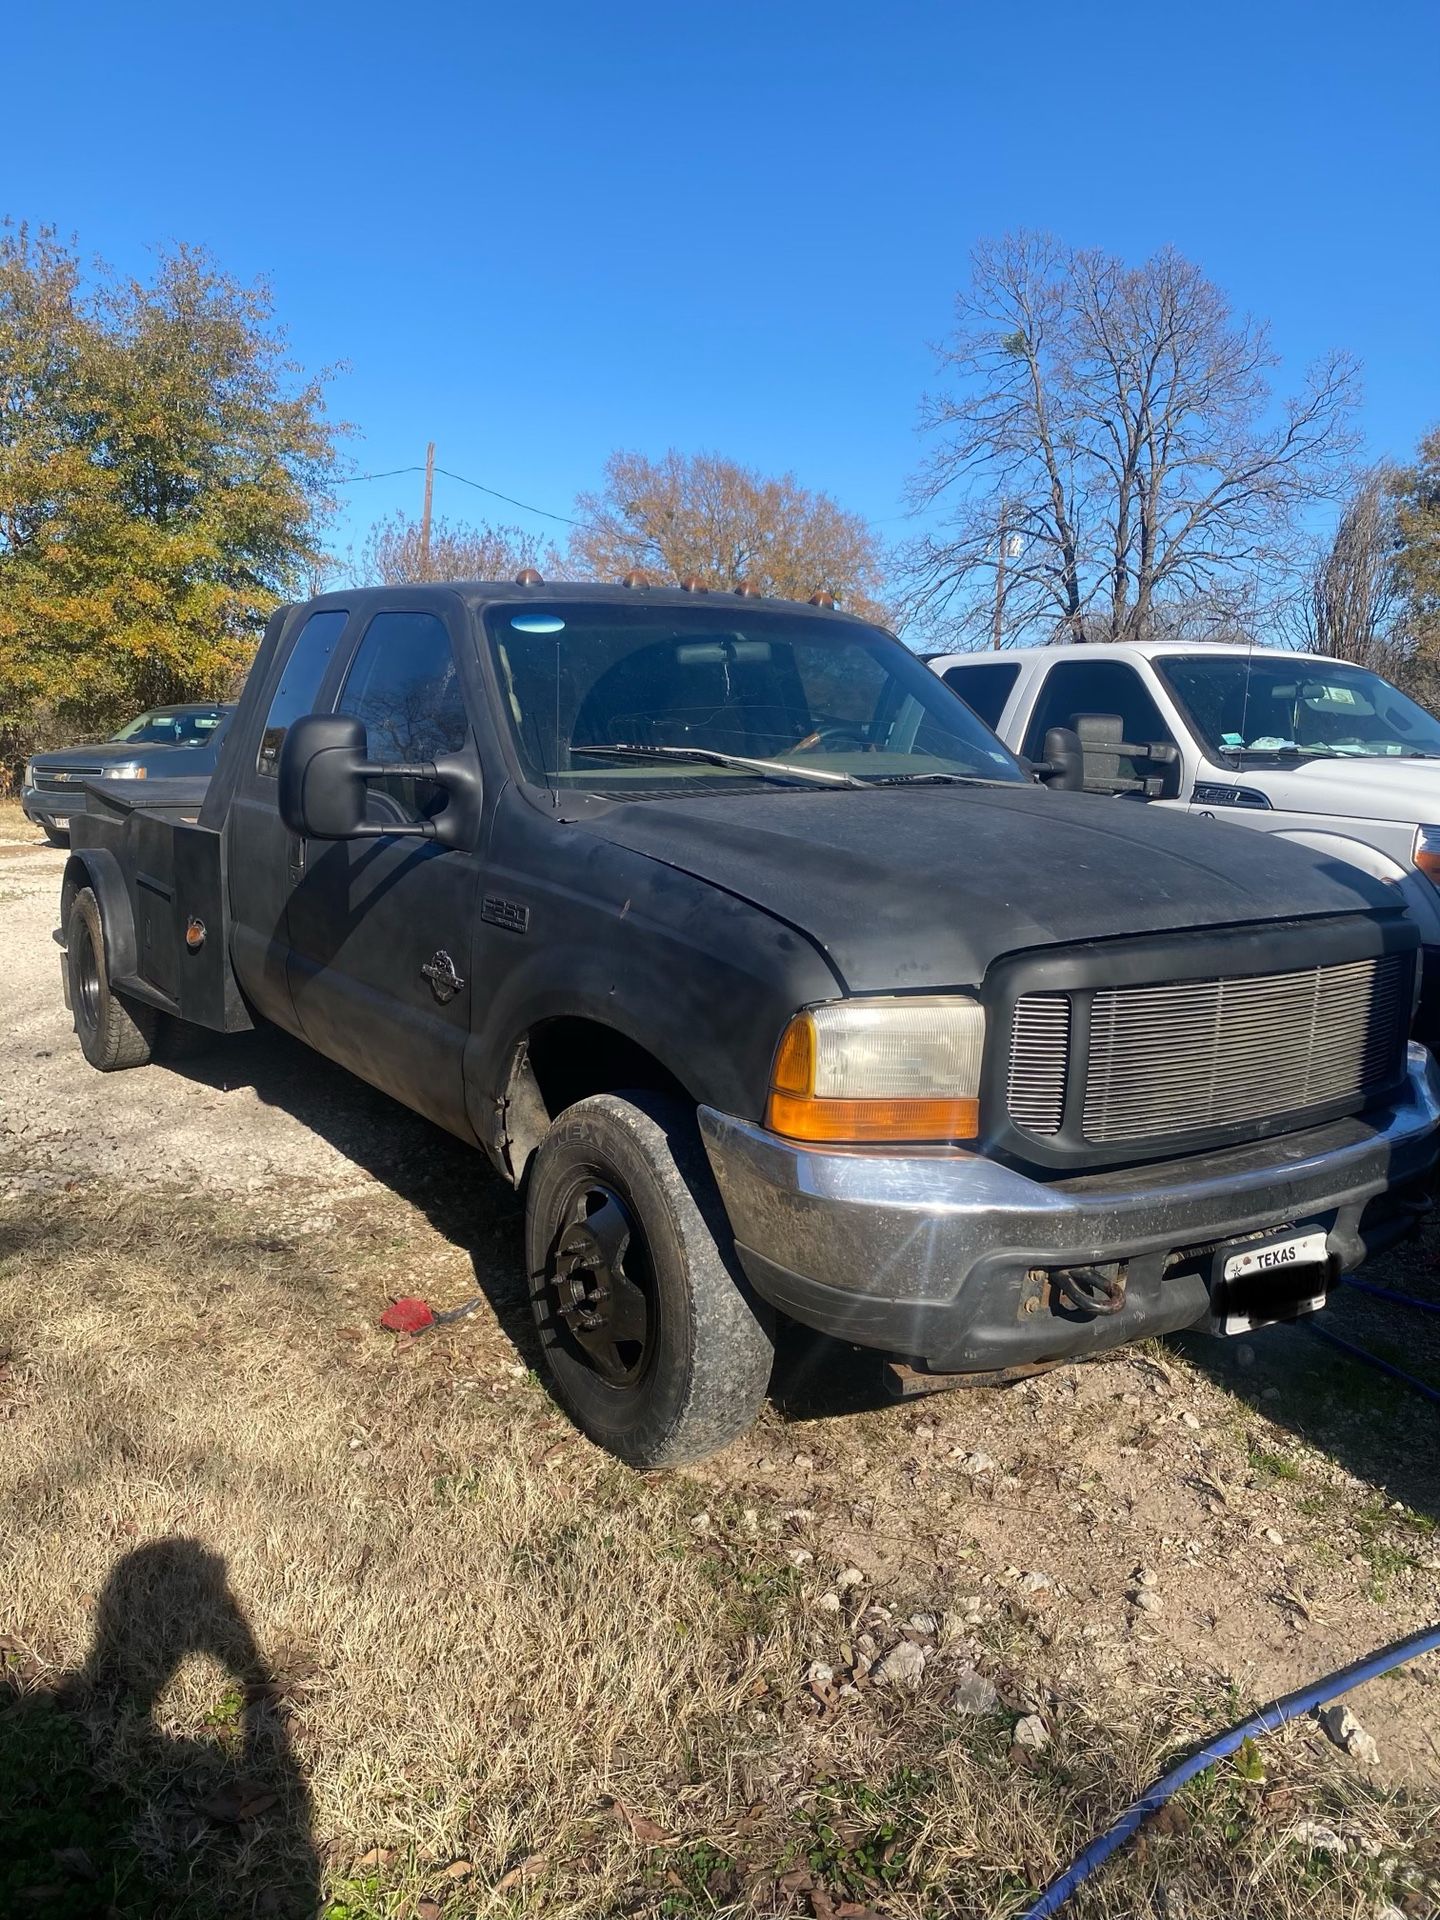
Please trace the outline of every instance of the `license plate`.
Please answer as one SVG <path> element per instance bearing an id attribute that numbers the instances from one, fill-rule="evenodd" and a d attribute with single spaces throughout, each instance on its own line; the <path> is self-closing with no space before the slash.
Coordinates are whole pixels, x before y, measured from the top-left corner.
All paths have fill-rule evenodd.
<path id="1" fill-rule="evenodd" d="M 1327 1231 L 1322 1228 L 1305 1228 L 1255 1240 L 1228 1243 L 1217 1250 L 1211 1285 L 1211 1331 L 1229 1335 L 1240 1334 L 1319 1310 L 1324 1305 L 1334 1263 L 1327 1249 Z"/>

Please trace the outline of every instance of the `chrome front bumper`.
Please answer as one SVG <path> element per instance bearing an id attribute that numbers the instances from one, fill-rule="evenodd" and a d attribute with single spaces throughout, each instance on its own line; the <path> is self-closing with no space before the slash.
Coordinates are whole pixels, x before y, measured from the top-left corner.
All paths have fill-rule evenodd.
<path id="1" fill-rule="evenodd" d="M 1440 1072 L 1424 1047 L 1411 1045 L 1406 1085 L 1391 1106 L 1265 1142 L 1137 1168 L 1045 1183 L 971 1153 L 812 1150 L 709 1108 L 700 1109 L 701 1130 L 745 1271 L 759 1293 L 798 1320 L 855 1342 L 918 1358 L 937 1369 L 984 1370 L 1084 1353 L 1145 1335 L 1192 1325 L 1208 1315 L 1208 1290 L 1198 1271 L 1167 1272 L 1172 1256 L 1238 1235 L 1304 1221 L 1325 1225 L 1331 1251 L 1347 1269 L 1365 1257 L 1362 1217 L 1374 1201 L 1429 1172 L 1440 1150 Z M 1108 1318 L 1025 1307 L 1033 1270 L 1128 1262 L 1126 1305 Z"/>

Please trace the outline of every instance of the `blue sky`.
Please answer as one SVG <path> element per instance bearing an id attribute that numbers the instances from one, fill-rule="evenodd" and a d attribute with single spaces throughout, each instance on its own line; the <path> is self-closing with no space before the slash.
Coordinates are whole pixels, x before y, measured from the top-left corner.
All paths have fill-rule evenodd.
<path id="1" fill-rule="evenodd" d="M 1403 454 L 1440 413 L 1440 6 L 1411 4 L 1035 4 L 1022 8 L 813 0 L 398 7 L 118 5 L 81 0 L 67 8 L 17 8 L 6 26 L 7 114 L 0 145 L 0 211 L 75 232 L 84 248 L 131 269 L 156 241 L 202 240 L 238 275 L 269 275 L 296 353 L 309 364 L 346 362 L 332 406 L 359 429 L 350 450 L 363 470 L 418 462 L 432 437 L 442 465 L 563 513 L 615 447 L 713 449 L 767 470 L 789 469 L 900 534 L 903 481 L 916 461 L 915 411 L 973 241 L 1025 224 L 1135 257 L 1172 242 L 1272 327 L 1288 372 L 1335 345 L 1365 362 L 1365 431 L 1374 454 Z M 416 478 L 354 486 L 347 538 L 396 505 L 419 506 Z M 441 479 L 436 508 L 451 517 L 527 518 Z"/>

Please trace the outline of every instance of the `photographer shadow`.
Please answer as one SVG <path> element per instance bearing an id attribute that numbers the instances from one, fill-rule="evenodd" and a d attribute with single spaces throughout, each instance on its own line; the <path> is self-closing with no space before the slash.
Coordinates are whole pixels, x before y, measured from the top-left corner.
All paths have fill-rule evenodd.
<path id="1" fill-rule="evenodd" d="M 47 1686 L 16 1670 L 13 1643 L 8 1670 L 0 1670 L 0 1911 L 63 1915 L 66 1920 L 261 1920 L 313 1920 L 321 1905 L 321 1871 L 311 1836 L 310 1797 L 289 1741 L 282 1687 L 264 1659 L 228 1585 L 224 1560 L 193 1540 L 169 1537 L 138 1548 L 117 1561 L 97 1602 L 93 1643 L 84 1667 Z M 185 1659 L 204 1655 L 222 1667 L 227 1683 L 203 1738 L 177 1735 L 162 1725 L 162 1698 Z"/>

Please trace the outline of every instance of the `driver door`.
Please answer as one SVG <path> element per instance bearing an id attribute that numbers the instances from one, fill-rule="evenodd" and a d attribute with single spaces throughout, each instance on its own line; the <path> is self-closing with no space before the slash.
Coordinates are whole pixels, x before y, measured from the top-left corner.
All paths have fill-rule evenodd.
<path id="1" fill-rule="evenodd" d="M 464 1056 L 472 1025 L 472 945 L 479 903 L 480 862 L 476 845 L 451 846 L 383 833 L 379 837 L 337 842 L 306 841 L 304 868 L 291 896 L 289 974 L 292 999 L 306 1039 L 325 1055 L 458 1135 L 473 1140 L 464 1094 Z M 416 762 L 456 753 L 478 760 L 470 704 L 477 694 L 473 675 L 462 676 L 470 641 L 458 603 L 452 620 L 428 610 L 381 609 L 364 624 L 332 708 L 365 721 L 371 761 Z M 422 819 L 442 805 L 445 797 L 428 782 L 399 778 L 369 782 L 368 811 L 373 824 L 401 826 Z"/>

